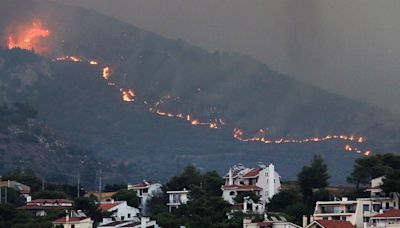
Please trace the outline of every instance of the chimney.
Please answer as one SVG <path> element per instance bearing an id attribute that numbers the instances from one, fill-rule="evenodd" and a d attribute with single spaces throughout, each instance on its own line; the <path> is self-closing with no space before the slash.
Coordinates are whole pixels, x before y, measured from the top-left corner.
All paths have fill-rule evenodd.
<path id="1" fill-rule="evenodd" d="M 275 174 L 274 165 L 271 163 L 268 167 L 268 198 L 272 198 L 275 193 Z"/>
<path id="2" fill-rule="evenodd" d="M 228 185 L 233 185 L 232 169 L 230 167 L 229 172 L 229 181 Z"/>
<path id="3" fill-rule="evenodd" d="M 143 217 L 141 217 L 141 224 L 140 228 L 146 228 L 147 227 L 147 223 L 149 220 L 149 218 Z"/>
<path id="4" fill-rule="evenodd" d="M 303 222 L 303 227 L 305 227 L 309 224 L 308 221 L 308 216 L 307 215 L 303 215 L 303 220 L 302 224 Z"/>

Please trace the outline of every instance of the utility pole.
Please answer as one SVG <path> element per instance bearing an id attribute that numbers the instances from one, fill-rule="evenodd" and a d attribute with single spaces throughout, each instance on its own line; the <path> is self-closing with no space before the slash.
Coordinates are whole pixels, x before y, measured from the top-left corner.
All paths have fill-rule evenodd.
<path id="1" fill-rule="evenodd" d="M 43 192 L 45 188 L 44 179 L 45 178 L 42 178 L 42 190 Z"/>
<path id="2" fill-rule="evenodd" d="M 99 202 L 101 202 L 101 198 L 102 184 L 102 171 L 100 167 L 99 174 Z"/>
<path id="3" fill-rule="evenodd" d="M 77 179 L 78 177 L 77 184 L 77 197 L 79 200 L 80 196 L 80 171 L 78 166 L 78 174 Z"/>
<path id="4" fill-rule="evenodd" d="M 5 204 L 7 204 L 7 188 L 9 187 L 6 187 L 5 190 Z"/>
<path id="5" fill-rule="evenodd" d="M 0 204 L 2 204 L 2 188 L 0 186 Z"/>

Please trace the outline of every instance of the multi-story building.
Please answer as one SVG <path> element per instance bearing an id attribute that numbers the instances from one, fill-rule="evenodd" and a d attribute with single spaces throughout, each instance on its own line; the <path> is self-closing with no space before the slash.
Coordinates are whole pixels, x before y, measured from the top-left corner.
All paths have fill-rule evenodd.
<path id="1" fill-rule="evenodd" d="M 145 205 L 147 200 L 158 194 L 161 194 L 162 190 L 161 189 L 161 184 L 148 181 L 145 180 L 140 183 L 134 184 L 128 184 L 127 188 L 129 189 L 127 190 L 135 190 L 137 194 L 137 195 L 141 200 L 141 208 L 144 208 Z"/>
<path id="2" fill-rule="evenodd" d="M 36 199 L 29 202 L 27 202 L 27 204 L 23 206 L 18 208 L 18 209 L 22 210 L 26 210 L 31 212 L 36 216 L 45 216 L 47 215 L 47 211 L 54 210 L 62 210 L 60 211 L 73 209 L 73 201 L 64 199 Z"/>
<path id="3" fill-rule="evenodd" d="M 373 217 L 378 214 L 392 209 L 398 209 L 399 205 L 397 203 L 399 199 L 397 194 L 386 195 L 379 187 L 382 183 L 383 176 L 372 180 L 371 183 L 371 187 L 366 190 L 371 193 L 369 198 L 358 198 L 355 200 L 349 200 L 345 197 L 340 200 L 332 201 L 320 201 L 316 202 L 315 210 L 311 220 L 338 220 L 347 221 L 358 228 L 362 228 L 368 225 Z M 306 224 L 308 221 L 304 221 Z"/>
<path id="4" fill-rule="evenodd" d="M 110 217 L 110 218 L 103 219 L 103 223 L 108 222 L 110 221 L 108 220 L 117 221 L 127 221 L 132 220 L 136 217 L 137 217 L 139 213 L 139 209 L 129 206 L 126 201 L 116 201 L 112 200 L 112 201 L 101 202 L 99 206 L 101 211 L 104 212 L 110 212 L 112 213 Z"/>
<path id="5" fill-rule="evenodd" d="M 182 205 L 187 203 L 189 200 L 189 195 L 190 191 L 184 188 L 183 190 L 175 191 L 167 191 L 169 201 L 167 204 L 168 207 L 170 212 L 175 209 Z"/>
<path id="6" fill-rule="evenodd" d="M 225 183 L 222 187 L 223 192 L 222 196 L 225 200 L 231 204 L 235 204 L 235 197 L 241 192 L 253 192 L 260 197 L 260 202 L 264 205 L 277 193 L 278 193 L 281 187 L 280 178 L 279 174 L 275 170 L 273 163 L 268 166 L 269 167 L 262 165 L 258 168 L 248 168 L 241 165 L 237 165 L 231 168 L 228 173 L 224 177 Z"/>

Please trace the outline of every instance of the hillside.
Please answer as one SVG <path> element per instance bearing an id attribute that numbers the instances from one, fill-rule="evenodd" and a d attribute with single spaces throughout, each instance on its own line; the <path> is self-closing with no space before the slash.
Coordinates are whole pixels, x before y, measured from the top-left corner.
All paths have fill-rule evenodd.
<path id="1" fill-rule="evenodd" d="M 82 149 L 70 143 L 46 125 L 40 122 L 35 119 L 36 111 L 27 105 L 19 103 L 9 105 L 0 105 L 0 157 L 1 163 L 0 172 L 4 172 L 18 168 L 28 172 L 40 174 L 43 179 L 47 182 L 58 182 L 62 180 L 76 183 L 78 174 L 77 170 L 80 169 L 82 184 L 87 187 L 93 186 L 96 175 L 96 159 L 90 151 Z M 85 165 L 78 166 L 80 163 Z"/>
<path id="2" fill-rule="evenodd" d="M 0 9 L 0 36 L 5 48 L 0 51 L 0 94 L 5 102 L 26 101 L 38 110 L 38 118 L 64 134 L 75 143 L 91 150 L 101 159 L 106 159 L 112 167 L 108 171 L 108 177 L 128 181 L 150 178 L 161 181 L 174 174 L 187 163 L 194 163 L 205 169 L 216 169 L 221 172 L 234 163 L 239 162 L 255 165 L 259 161 L 274 162 L 285 179 L 292 179 L 303 164 L 307 163 L 314 153 L 323 154 L 327 160 L 333 176 L 332 181 L 343 183 L 354 158 L 370 150 L 374 153 L 394 151 L 399 145 L 400 125 L 397 117 L 377 108 L 326 92 L 270 70 L 267 66 L 245 56 L 218 52 L 210 53 L 179 40 L 170 40 L 94 12 L 45 1 L 5 0 Z M 29 25 L 44 32 L 33 48 L 37 54 L 17 49 L 6 50 L 11 37 L 16 43 Z M 312 140 L 316 137 L 322 139 L 328 135 L 356 136 L 354 140 L 326 138 L 326 142 L 293 143 L 279 144 L 288 140 Z M 358 148 L 360 153 L 344 152 L 345 144 Z M 251 137 L 253 141 L 271 141 L 270 146 L 260 142 L 239 142 Z"/>

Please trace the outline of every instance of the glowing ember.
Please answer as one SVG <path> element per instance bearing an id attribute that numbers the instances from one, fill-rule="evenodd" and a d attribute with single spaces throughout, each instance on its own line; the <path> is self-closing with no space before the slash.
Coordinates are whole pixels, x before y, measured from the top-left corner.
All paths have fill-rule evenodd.
<path id="1" fill-rule="evenodd" d="M 120 89 L 120 90 L 122 93 L 122 97 L 124 101 L 129 102 L 133 102 L 136 95 L 134 93 L 131 89 L 125 90 Z"/>
<path id="2" fill-rule="evenodd" d="M 252 137 L 245 137 L 244 131 L 239 128 L 233 128 L 233 138 L 242 142 L 260 142 L 265 144 L 269 144 L 308 143 L 314 142 L 315 143 L 331 140 L 338 140 L 361 144 L 365 142 L 364 137 L 356 137 L 352 135 L 327 135 L 321 138 L 319 137 L 313 137 L 301 139 L 291 139 L 287 138 L 271 139 L 267 138 L 265 129 L 259 129 L 257 134 Z M 165 95 L 159 100 L 154 103 L 154 105 L 150 105 L 148 101 L 144 100 L 143 103 L 148 111 L 162 117 L 175 118 L 181 119 L 195 126 L 200 125 L 206 125 L 211 129 L 222 129 L 227 124 L 223 118 L 215 118 L 208 121 L 203 121 L 195 118 L 189 114 L 169 112 L 161 110 L 161 106 L 168 103 L 169 101 L 180 102 L 180 97 L 173 98 L 169 95 Z M 110 67 L 103 65 L 102 71 L 102 75 L 105 80 L 110 80 L 106 83 L 111 86 L 116 86 L 122 94 L 122 100 L 126 102 L 131 102 L 135 101 L 136 95 L 131 89 L 123 89 L 114 82 L 110 81 L 111 71 Z M 87 60 L 83 61 L 82 58 L 74 56 L 63 56 L 56 59 L 60 61 L 66 60 L 76 62 L 86 62 L 92 65 L 100 65 L 96 60 Z M 371 154 L 371 150 L 363 151 L 346 143 L 344 150 L 368 156 Z"/>
<path id="3" fill-rule="evenodd" d="M 107 80 L 108 80 L 111 74 L 110 69 L 109 67 L 105 67 L 104 69 L 103 67 L 103 78 Z"/>
<path id="4" fill-rule="evenodd" d="M 59 61 L 66 61 L 79 62 L 83 62 L 83 61 L 80 57 L 74 56 L 70 56 L 66 55 L 66 56 L 57 57 L 56 60 Z"/>
<path id="5" fill-rule="evenodd" d="M 50 35 L 50 31 L 42 26 L 39 20 L 34 20 L 31 25 L 26 26 L 22 26 L 10 28 L 12 32 L 8 35 L 7 41 L 7 45 L 8 49 L 19 48 L 29 50 L 33 50 L 41 54 L 48 52 L 48 47 L 44 47 L 44 46 L 40 44 L 41 39 L 48 37 Z"/>

